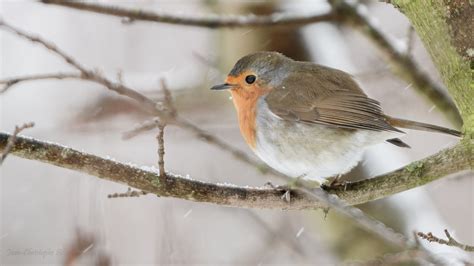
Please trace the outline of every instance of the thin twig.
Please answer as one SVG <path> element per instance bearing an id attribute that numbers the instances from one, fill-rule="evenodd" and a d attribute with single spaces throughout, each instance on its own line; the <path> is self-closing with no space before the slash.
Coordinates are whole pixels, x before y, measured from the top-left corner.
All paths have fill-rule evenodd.
<path id="1" fill-rule="evenodd" d="M 34 122 L 28 122 L 30 123 L 26 123 L 20 126 L 15 126 L 15 128 L 13 134 L 9 137 L 6 145 L 0 154 L 0 165 L 2 165 L 4 161 L 7 157 L 8 155 L 11 151 L 17 139 L 17 135 L 22 131 L 25 129 L 30 128 L 34 126 Z"/>
<path id="2" fill-rule="evenodd" d="M 84 79 L 96 82 L 119 94 L 127 96 L 138 101 L 143 108 L 149 112 L 156 115 L 165 117 L 168 114 L 166 114 L 157 109 L 157 103 L 140 93 L 122 84 L 111 81 L 96 71 L 90 70 L 83 66 L 76 60 L 58 47 L 53 43 L 28 33 L 18 28 L 11 25 L 0 19 L 0 27 L 2 27 L 9 31 L 14 33 L 33 42 L 41 44 L 44 47 L 62 58 L 69 64 L 81 72 L 82 79 Z"/>
<path id="3" fill-rule="evenodd" d="M 406 239 L 398 234 L 390 230 L 382 224 L 368 217 L 358 210 L 347 206 L 336 198 L 330 197 L 325 193 L 321 191 L 312 191 L 304 187 L 298 187 L 298 191 L 318 202 L 326 207 L 330 206 L 339 212 L 352 218 L 360 225 L 364 228 L 375 233 L 387 241 L 402 247 L 406 247 L 407 243 Z M 32 37 L 24 32 L 4 23 L 0 23 L 0 25 L 32 41 L 40 43 L 47 48 L 64 58 L 69 63 L 80 71 L 84 77 L 102 84 L 108 88 L 121 94 L 126 95 L 144 104 L 147 109 L 158 115 L 163 115 L 162 110 L 151 100 L 139 93 L 121 84 L 114 83 L 97 73 L 88 70 L 84 68 L 70 57 L 56 47 L 51 43 L 36 37 Z M 189 129 L 198 134 L 203 134 L 199 130 L 195 130 L 194 125 L 188 123 L 182 119 L 180 126 Z M 176 182 L 176 180 L 160 180 L 160 183 Z M 168 190 L 173 188 L 175 184 L 172 186 L 164 185 Z M 166 190 L 161 192 L 165 195 L 169 195 L 169 191 Z M 127 174 L 121 177 L 124 178 L 129 176 Z M 185 190 L 191 188 L 193 187 L 186 187 Z M 193 189 L 191 194 L 196 193 Z M 190 196 L 194 198 L 195 195 Z"/>
<path id="4" fill-rule="evenodd" d="M 462 121 L 455 105 L 451 99 L 444 93 L 442 88 L 420 69 L 412 58 L 406 55 L 405 51 L 400 51 L 370 20 L 365 14 L 359 11 L 358 5 L 349 4 L 345 1 L 338 1 L 332 0 L 335 9 L 328 14 L 307 16 L 282 14 L 274 14 L 267 16 L 236 16 L 232 17 L 216 16 L 188 17 L 166 14 L 160 14 L 155 12 L 109 6 L 93 3 L 63 0 L 43 0 L 42 2 L 48 4 L 62 5 L 71 8 L 104 14 L 129 18 L 135 21 L 139 20 L 146 21 L 213 28 L 222 27 L 229 27 L 283 25 L 304 25 L 316 22 L 325 21 L 336 21 L 358 26 L 388 57 L 401 73 L 401 77 L 407 79 L 411 82 L 432 102 L 447 116 L 454 125 L 460 126 Z"/>
<path id="5" fill-rule="evenodd" d="M 199 139 L 209 144 L 214 145 L 223 150 L 230 153 L 235 158 L 259 170 L 262 174 L 281 175 L 281 174 L 266 165 L 262 163 L 258 162 L 244 152 L 231 146 L 224 141 L 218 138 L 204 130 L 193 124 L 193 123 L 178 115 L 173 119 L 173 124 L 181 128 L 191 132 Z M 158 127 L 160 120 L 159 118 L 154 118 L 143 122 L 139 124 L 131 130 L 124 132 L 122 136 L 124 140 L 130 139 L 139 135 L 145 132 L 150 131 Z"/>
<path id="6" fill-rule="evenodd" d="M 160 81 L 161 88 L 163 92 L 164 96 L 163 97 L 163 102 L 168 113 L 170 113 L 170 116 L 173 117 L 177 114 L 177 110 L 174 104 L 173 98 L 171 92 L 167 86 L 166 82 L 164 78 L 163 77 Z"/>
<path id="7" fill-rule="evenodd" d="M 345 188 L 335 188 L 328 191 L 335 195 L 327 196 L 321 190 L 317 189 L 308 194 L 306 188 L 299 188 L 293 191 L 290 204 L 281 200 L 283 191 L 269 188 L 255 188 L 206 183 L 166 172 L 166 180 L 160 180 L 157 172 L 141 169 L 133 166 L 102 158 L 59 145 L 27 138 L 18 137 L 12 152 L 16 155 L 25 158 L 39 161 L 82 172 L 120 183 L 125 183 L 132 187 L 161 196 L 178 198 L 201 202 L 205 202 L 237 207 L 252 208 L 289 209 L 305 209 L 326 208 L 328 205 L 344 214 L 348 214 L 357 224 L 370 231 L 375 233 L 387 241 L 403 248 L 409 247 L 405 238 L 387 228 L 382 224 L 366 216 L 359 210 L 343 206 L 341 211 L 340 201 L 336 201 L 336 195 L 350 205 L 362 203 L 384 197 L 419 186 L 453 173 L 470 169 L 469 147 L 459 144 L 406 167 L 374 178 L 348 184 Z M 0 148 L 5 146 L 10 135 L 5 133 L 0 133 Z"/>
<path id="8" fill-rule="evenodd" d="M 301 14 L 277 13 L 266 16 L 246 15 L 248 16 L 226 16 L 210 15 L 194 17 L 161 13 L 146 10 L 122 8 L 122 7 L 75 1 L 61 0 L 42 0 L 42 3 L 58 5 L 91 12 L 127 18 L 127 24 L 136 21 L 146 21 L 182 25 L 210 28 L 225 27 L 250 27 L 277 26 L 281 25 L 292 26 L 304 25 L 317 22 L 333 20 L 334 18 L 332 13 Z"/>
<path id="9" fill-rule="evenodd" d="M 164 144 L 164 134 L 165 124 L 160 123 L 158 126 L 159 132 L 157 135 L 158 149 L 158 165 L 160 173 L 160 177 L 161 179 L 166 178 L 165 166 L 164 157 L 165 153 Z"/>
<path id="10" fill-rule="evenodd" d="M 9 78 L 7 79 L 0 79 L 0 85 L 4 85 L 2 89 L 0 90 L 0 94 L 4 93 L 9 89 L 15 85 L 16 85 L 22 82 L 49 79 L 82 79 L 81 75 L 78 73 L 54 73 L 50 74 L 41 74 L 22 76 Z"/>
<path id="11" fill-rule="evenodd" d="M 163 105 L 155 102 L 144 95 L 122 84 L 112 82 L 97 72 L 85 69 L 73 58 L 58 48 L 53 43 L 32 35 L 13 26 L 8 24 L 0 19 L 0 27 L 3 27 L 18 35 L 34 42 L 39 43 L 49 50 L 63 58 L 67 62 L 76 68 L 81 72 L 81 79 L 92 81 L 102 85 L 110 90 L 133 99 L 140 103 L 140 106 L 152 114 L 157 116 L 162 119 L 191 132 L 199 138 L 228 152 L 233 155 L 236 159 L 255 167 L 264 173 L 277 173 L 263 164 L 257 162 L 248 156 L 243 152 L 229 145 L 219 138 L 210 134 L 187 120 L 178 116 L 175 112 L 166 113 L 162 107 Z M 156 128 L 157 123 L 152 127 L 139 128 L 129 133 L 132 136 L 142 131 Z M 147 121 L 146 125 L 151 125 Z M 125 134 L 126 139 L 129 134 Z"/>
<path id="12" fill-rule="evenodd" d="M 447 229 L 445 229 L 444 232 L 448 240 L 442 239 L 435 236 L 430 232 L 426 234 L 421 232 L 416 233 L 419 237 L 424 239 L 430 242 L 436 242 L 443 245 L 451 246 L 456 247 L 468 252 L 474 252 L 474 246 L 463 244 L 454 239 L 451 235 Z"/>
<path id="13" fill-rule="evenodd" d="M 277 229 L 273 229 L 270 223 L 267 222 L 262 218 L 253 210 L 247 210 L 248 217 L 254 221 L 258 227 L 258 231 L 262 231 L 264 234 L 262 243 L 267 243 L 271 245 L 282 244 L 288 247 L 292 251 L 300 256 L 304 256 L 304 250 L 299 242 L 293 237 L 288 237 L 291 226 L 288 219 L 282 218 L 280 224 Z M 265 251 L 272 250 L 272 247 L 265 245 L 263 249 L 257 250 L 252 250 L 252 255 L 247 255 L 244 257 L 248 258 L 257 257 L 261 258 Z M 309 242 L 304 244 L 310 244 Z M 241 254 L 238 255 L 241 256 Z"/>
<path id="14" fill-rule="evenodd" d="M 223 150 L 227 151 L 237 159 L 254 167 L 258 169 L 261 173 L 266 174 L 271 174 L 277 176 L 282 174 L 265 165 L 255 160 L 244 152 L 240 150 L 234 148 L 221 139 L 214 136 L 182 117 L 178 116 L 174 119 L 174 124 L 195 134 L 196 137 L 200 139 L 216 146 Z"/>
<path id="15" fill-rule="evenodd" d="M 65 59 L 69 63 L 80 71 L 84 77 L 102 84 L 108 88 L 119 93 L 130 97 L 138 101 L 148 110 L 158 116 L 165 121 L 169 121 L 170 117 L 165 111 L 162 104 L 157 104 L 145 96 L 121 84 L 113 83 L 98 73 L 87 70 L 69 56 L 60 50 L 52 43 L 37 37 L 34 37 L 14 27 L 0 21 L 0 25 L 17 34 L 34 42 L 38 42 L 48 49 Z M 328 207 L 334 208 L 338 212 L 351 218 L 362 227 L 378 235 L 383 239 L 391 243 L 402 247 L 406 247 L 407 240 L 399 234 L 389 229 L 381 223 L 363 214 L 360 210 L 347 206 L 335 197 L 329 197 L 324 191 L 312 191 L 304 187 L 299 186 L 298 189 L 305 194 Z M 180 118 L 176 115 L 173 119 L 174 124 L 191 131 L 201 137 L 206 137 L 207 141 L 216 145 L 230 152 L 237 158 L 251 164 L 256 165 L 253 160 L 243 153 L 234 149 L 224 142 L 207 133 L 185 120 Z M 275 172 L 276 176 L 288 182 L 289 178 L 281 175 L 273 170 L 269 170 Z M 168 183 L 168 177 L 166 174 L 166 178 L 159 178 L 159 183 Z"/>
<path id="16" fill-rule="evenodd" d="M 122 138 L 123 140 L 127 140 L 135 137 L 145 132 L 155 129 L 158 125 L 160 121 L 159 118 L 153 118 L 149 120 L 147 120 L 137 125 L 132 129 L 128 131 L 126 131 L 122 134 Z"/>
<path id="17" fill-rule="evenodd" d="M 157 135 L 158 149 L 158 165 L 160 173 L 160 177 L 162 181 L 166 178 L 165 166 L 164 157 L 165 153 L 164 140 L 164 134 L 165 128 L 168 122 L 168 121 L 160 119 L 157 122 L 158 129 L 159 131 Z M 161 109 L 165 111 L 170 114 L 169 117 L 176 118 L 177 111 L 174 105 L 173 99 L 170 91 L 167 87 L 165 80 L 161 78 L 161 88 L 164 93 L 164 100 L 163 98 Z"/>
<path id="18" fill-rule="evenodd" d="M 462 126 L 462 120 L 455 104 L 440 85 L 432 80 L 427 74 L 420 69 L 412 57 L 406 55 L 405 51 L 400 50 L 395 46 L 394 42 L 387 37 L 383 33 L 362 10 L 364 10 L 362 4 L 352 4 L 345 0 L 331 0 L 335 12 L 339 17 L 338 21 L 346 24 L 355 26 L 371 40 L 387 57 L 391 63 L 395 65 L 397 70 L 401 77 L 408 80 L 408 82 L 413 83 L 417 89 L 439 108 L 442 112 L 455 126 Z"/>
<path id="19" fill-rule="evenodd" d="M 299 242 L 293 237 L 289 237 L 289 230 L 291 230 L 291 226 L 288 219 L 281 219 L 277 229 L 276 230 L 271 228 L 270 224 L 268 224 L 255 214 L 251 217 L 256 221 L 261 230 L 265 233 L 259 236 L 259 242 L 264 244 L 258 249 L 251 249 L 249 254 L 245 254 L 243 257 L 241 253 L 236 255 L 240 258 L 245 257 L 248 262 L 255 262 L 251 264 L 258 265 L 262 265 L 269 252 L 278 249 L 279 245 L 283 244 L 290 250 L 295 253 L 297 257 L 292 256 L 292 260 L 296 260 L 296 258 L 300 257 L 306 258 L 304 253 L 304 249 L 301 247 Z"/>

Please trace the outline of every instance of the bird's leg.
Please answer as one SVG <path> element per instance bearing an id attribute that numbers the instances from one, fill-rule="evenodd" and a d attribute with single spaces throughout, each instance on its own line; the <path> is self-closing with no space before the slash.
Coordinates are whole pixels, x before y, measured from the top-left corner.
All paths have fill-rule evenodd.
<path id="1" fill-rule="evenodd" d="M 283 193 L 281 197 L 281 198 L 287 202 L 290 202 L 291 196 L 291 183 L 294 183 L 292 182 L 291 182 L 285 185 L 275 185 L 269 181 L 265 183 L 264 186 L 267 187 L 271 188 Z"/>
<path id="2" fill-rule="evenodd" d="M 292 190 L 298 186 L 298 182 L 299 184 L 302 180 L 301 179 L 307 175 L 305 174 L 303 174 L 291 180 L 285 185 L 280 185 L 276 186 L 269 181 L 263 185 L 277 190 L 281 192 L 284 192 L 282 196 L 280 197 L 284 200 L 289 203 L 291 200 L 291 190 Z"/>
<path id="3" fill-rule="evenodd" d="M 341 180 L 342 175 L 337 175 L 337 176 L 330 178 L 324 183 L 321 186 L 321 188 L 325 190 L 337 188 L 342 187 L 346 188 L 345 187 L 347 186 L 348 182 L 344 180 Z"/>

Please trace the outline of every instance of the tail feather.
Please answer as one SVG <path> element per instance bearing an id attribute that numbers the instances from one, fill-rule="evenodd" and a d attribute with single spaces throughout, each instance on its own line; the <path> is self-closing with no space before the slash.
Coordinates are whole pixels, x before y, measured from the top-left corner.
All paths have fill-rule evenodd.
<path id="1" fill-rule="evenodd" d="M 452 135 L 457 137 L 461 137 L 462 133 L 456 130 L 451 129 L 426 123 L 418 122 L 402 119 L 386 116 L 387 121 L 393 126 L 403 128 L 417 130 L 425 131 L 434 132 Z"/>
<path id="2" fill-rule="evenodd" d="M 411 148 L 411 147 L 400 139 L 398 138 L 393 138 L 395 139 L 391 139 L 385 140 L 388 142 L 396 146 L 404 148 Z"/>

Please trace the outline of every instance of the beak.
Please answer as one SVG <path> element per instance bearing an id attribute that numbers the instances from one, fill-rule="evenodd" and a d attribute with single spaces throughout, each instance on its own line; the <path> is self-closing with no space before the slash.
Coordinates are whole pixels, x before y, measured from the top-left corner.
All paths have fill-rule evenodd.
<path id="1" fill-rule="evenodd" d="M 212 90 L 225 90 L 235 88 L 237 85 L 226 83 L 222 84 L 216 85 L 210 88 Z"/>

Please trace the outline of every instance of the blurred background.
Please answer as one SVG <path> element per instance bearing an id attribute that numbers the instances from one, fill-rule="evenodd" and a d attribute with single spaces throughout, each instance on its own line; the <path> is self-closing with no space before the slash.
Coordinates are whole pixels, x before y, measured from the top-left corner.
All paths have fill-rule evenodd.
<path id="1" fill-rule="evenodd" d="M 81 241 L 87 244 L 77 264 L 88 265 L 107 260 L 114 265 L 177 264 L 247 265 L 292 264 L 331 265 L 345 263 L 364 263 L 398 251 L 376 237 L 358 228 L 350 221 L 331 211 L 326 218 L 322 211 L 276 211 L 239 209 L 147 195 L 136 198 L 107 198 L 108 194 L 125 192 L 128 187 L 72 171 L 9 156 L 0 169 L 0 265 L 62 265 L 74 245 Z M 118 18 L 26 1 L 2 0 L 0 4 L 1 17 L 7 22 L 52 41 L 84 65 L 116 80 L 119 73 L 124 83 L 155 99 L 160 97 L 160 79 L 164 78 L 172 92 L 181 115 L 255 158 L 241 138 L 229 94 L 210 92 L 210 86 L 221 83 L 237 59 L 253 51 L 277 50 L 295 59 L 315 62 L 344 70 L 355 76 L 369 95 L 379 101 L 387 114 L 453 128 L 434 105 L 418 94 L 410 84 L 394 75 L 376 47 L 357 30 L 325 22 L 300 27 L 212 29 L 143 22 L 124 23 Z M 157 164 L 156 130 L 122 141 L 122 133 L 149 118 L 134 102 L 90 82 L 73 80 L 46 80 L 21 83 L 0 96 L 0 130 L 11 132 L 16 125 L 32 120 L 37 124 L 23 134 L 136 165 L 153 166 Z M 447 227 L 460 242 L 474 244 L 474 185 L 472 176 L 441 179 L 428 185 L 360 206 L 366 212 L 409 237 L 416 231 L 431 232 L 444 237 L 442 230 Z M 275 185 L 280 182 L 179 128 L 168 126 L 165 134 L 166 170 L 201 180 L 259 187 L 271 179 Z M 324 1 L 98 1 L 102 3 L 185 15 L 208 14 L 267 14 L 279 11 L 304 12 L 326 12 L 331 7 Z M 413 149 L 401 149 L 389 144 L 381 144 L 368 151 L 362 164 L 353 171 L 352 176 L 371 177 L 397 168 L 455 144 L 458 140 L 448 136 L 411 131 L 404 139 Z M 63 60 L 42 47 L 0 30 L 0 79 L 24 75 L 73 71 Z M 372 20 L 395 42 L 406 43 L 409 33 L 409 21 L 390 5 L 365 0 Z M 439 83 L 439 77 L 420 40 L 415 35 L 412 52 L 419 66 Z M 473 261 L 473 257 L 457 249 L 423 242 L 428 250 L 453 262 Z"/>

